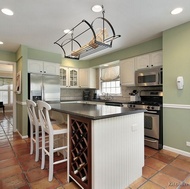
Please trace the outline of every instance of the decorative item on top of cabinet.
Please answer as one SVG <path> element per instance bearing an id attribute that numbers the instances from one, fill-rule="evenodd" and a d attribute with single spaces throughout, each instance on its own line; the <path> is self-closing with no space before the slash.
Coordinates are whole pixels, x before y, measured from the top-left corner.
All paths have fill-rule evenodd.
<path id="1" fill-rule="evenodd" d="M 96 88 L 96 70 L 92 68 L 86 68 L 84 69 L 79 69 L 79 87 L 84 88 Z"/>
<path id="2" fill-rule="evenodd" d="M 55 63 L 47 62 L 36 60 L 29 59 L 28 62 L 28 72 L 31 73 L 47 74 L 54 75 L 59 75 L 59 69 L 60 65 L 59 63 Z"/>
<path id="3" fill-rule="evenodd" d="M 128 59 L 127 59 L 120 61 L 120 79 L 121 85 L 132 86 L 136 85 L 135 84 L 135 58 L 130 58 Z"/>
<path id="4" fill-rule="evenodd" d="M 157 52 L 150 53 L 135 57 L 135 59 L 136 69 L 139 70 L 137 69 L 150 68 L 155 66 L 159 66 L 162 65 L 162 51 L 155 51 Z"/>
<path id="5" fill-rule="evenodd" d="M 62 67 L 60 67 L 60 83 L 61 87 L 65 87 L 78 88 L 78 69 L 74 68 Z"/>
<path id="6" fill-rule="evenodd" d="M 70 167 L 70 171 L 69 176 L 74 179 L 85 189 L 90 189 L 91 187 L 91 121 L 88 119 L 83 118 L 79 118 L 76 116 L 70 116 L 70 134 L 69 132 L 70 138 L 69 136 L 70 142 Z"/>

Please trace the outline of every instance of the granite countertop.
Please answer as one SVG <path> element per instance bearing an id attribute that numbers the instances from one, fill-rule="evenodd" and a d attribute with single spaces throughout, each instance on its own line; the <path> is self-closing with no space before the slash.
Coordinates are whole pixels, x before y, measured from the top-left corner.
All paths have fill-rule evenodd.
<path id="1" fill-rule="evenodd" d="M 68 103 L 70 104 L 64 103 L 66 104 L 59 103 L 55 103 L 57 104 L 50 104 L 52 108 L 52 110 L 69 114 L 74 115 L 85 117 L 94 120 L 101 119 L 126 115 L 137 113 L 144 112 L 144 110 L 133 110 L 126 108 L 114 106 L 99 105 L 93 104 L 74 103 Z"/>

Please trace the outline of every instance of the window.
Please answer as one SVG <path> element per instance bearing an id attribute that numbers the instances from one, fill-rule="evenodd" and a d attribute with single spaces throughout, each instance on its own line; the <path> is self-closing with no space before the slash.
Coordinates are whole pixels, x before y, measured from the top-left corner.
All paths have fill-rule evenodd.
<path id="1" fill-rule="evenodd" d="M 3 101 L 4 104 L 9 105 L 13 104 L 13 88 L 12 79 L 0 78 L 0 101 Z"/>
<path id="2" fill-rule="evenodd" d="M 120 80 L 118 81 L 114 81 L 106 82 L 102 82 L 102 93 L 116 94 L 120 94 L 121 93 Z"/>
<path id="3" fill-rule="evenodd" d="M 107 93 L 115 95 L 121 94 L 120 80 L 119 73 L 119 66 L 111 66 L 113 67 L 103 68 L 101 70 L 101 89 L 102 93 Z"/>

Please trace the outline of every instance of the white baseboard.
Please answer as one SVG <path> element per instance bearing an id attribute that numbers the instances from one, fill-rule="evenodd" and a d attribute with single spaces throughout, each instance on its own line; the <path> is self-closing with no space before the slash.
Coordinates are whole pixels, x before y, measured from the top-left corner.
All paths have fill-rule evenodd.
<path id="1" fill-rule="evenodd" d="M 23 140 L 24 139 L 28 138 L 28 135 L 22 136 L 18 130 L 15 131 L 20 135 L 20 136 Z"/>
<path id="2" fill-rule="evenodd" d="M 188 152 L 174 148 L 164 145 L 163 144 L 163 149 L 176 153 L 182 155 L 189 157 L 190 157 L 190 152 Z"/>

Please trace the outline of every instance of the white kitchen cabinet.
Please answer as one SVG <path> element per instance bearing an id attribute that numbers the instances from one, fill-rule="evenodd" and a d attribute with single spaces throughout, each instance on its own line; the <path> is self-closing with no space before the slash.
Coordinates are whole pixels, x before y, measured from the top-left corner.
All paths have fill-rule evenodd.
<path id="1" fill-rule="evenodd" d="M 162 65 L 162 51 L 155 51 L 157 52 L 150 53 L 135 57 L 135 63 L 137 71 L 139 69 L 149 68 Z"/>
<path id="2" fill-rule="evenodd" d="M 156 52 L 150 53 L 150 63 L 154 66 L 161 66 L 163 62 L 163 60 L 162 51 L 158 51 Z"/>
<path id="3" fill-rule="evenodd" d="M 122 60 L 120 63 L 120 79 L 121 85 L 132 86 L 136 85 L 135 84 L 135 58 L 130 58 L 128 59 Z"/>
<path id="4" fill-rule="evenodd" d="M 60 65 L 57 63 L 46 62 L 37 60 L 33 60 L 29 59 L 28 62 L 28 72 L 31 73 L 49 74 L 52 75 L 59 75 L 59 69 Z"/>
<path id="5" fill-rule="evenodd" d="M 96 70 L 92 68 L 86 68 L 84 69 L 79 69 L 79 87 L 84 88 L 96 88 Z"/>
<path id="6" fill-rule="evenodd" d="M 146 55 L 143 55 L 135 57 L 135 62 L 137 70 L 138 69 L 148 68 L 151 67 L 150 62 L 150 55 L 148 54 L 144 54 Z"/>
<path id="7" fill-rule="evenodd" d="M 76 88 L 78 87 L 78 69 L 74 68 L 61 67 L 60 70 L 60 83 L 61 87 L 65 87 Z"/>

